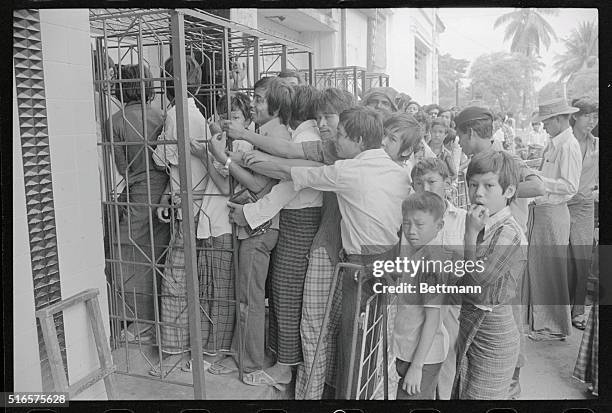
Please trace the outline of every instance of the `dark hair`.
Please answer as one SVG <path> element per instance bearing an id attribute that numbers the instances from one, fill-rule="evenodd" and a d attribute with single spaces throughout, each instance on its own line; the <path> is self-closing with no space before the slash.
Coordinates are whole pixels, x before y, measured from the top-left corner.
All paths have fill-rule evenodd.
<path id="1" fill-rule="evenodd" d="M 286 82 L 276 77 L 266 77 L 257 81 L 254 86 L 254 90 L 261 89 L 265 90 L 265 94 L 268 106 L 269 115 L 272 115 L 276 112 L 278 112 L 278 116 L 282 124 L 287 124 L 291 117 L 291 109 L 294 92 L 293 88 Z"/>
<path id="2" fill-rule="evenodd" d="M 291 104 L 291 120 L 297 123 L 300 123 L 309 120 L 316 120 L 319 97 L 321 92 L 313 86 L 305 85 L 298 85 L 293 87 L 294 92 Z"/>
<path id="3" fill-rule="evenodd" d="M 332 113 L 339 114 L 356 104 L 354 97 L 350 92 L 336 88 L 327 88 L 320 92 L 317 101 L 317 113 Z"/>
<path id="4" fill-rule="evenodd" d="M 425 158 L 416 163 L 416 165 L 412 168 L 411 173 L 411 179 L 414 181 L 415 178 L 420 177 L 424 175 L 429 172 L 435 172 L 439 174 L 444 180 L 450 178 L 450 173 L 448 167 L 444 161 L 436 157 L 434 158 Z"/>
<path id="5" fill-rule="evenodd" d="M 398 111 L 405 111 L 407 107 L 408 102 L 412 100 L 411 96 L 402 92 L 396 96 L 395 101 L 396 106 L 398 109 Z"/>
<path id="6" fill-rule="evenodd" d="M 432 105 L 429 105 L 425 108 L 424 109 L 426 113 L 430 113 L 432 110 L 437 109 L 438 111 L 438 116 L 441 112 L 442 114 L 442 109 L 439 105 L 435 104 L 430 104 Z M 414 103 L 416 103 L 415 101 Z"/>
<path id="7" fill-rule="evenodd" d="M 386 134 L 390 131 L 394 130 L 399 131 L 399 136 L 401 140 L 399 153 L 402 160 L 407 158 L 410 156 L 401 156 L 402 153 L 407 150 L 416 151 L 420 148 L 420 144 L 423 138 L 423 131 L 421 126 L 415 118 L 415 117 L 407 113 L 398 112 L 390 115 L 384 122 L 384 133 Z"/>
<path id="8" fill-rule="evenodd" d="M 198 91 L 202 82 L 202 72 L 201 68 L 192 56 L 187 56 L 186 61 L 186 70 L 187 90 L 189 95 L 195 95 Z M 174 87 L 174 82 L 172 78 L 171 80 L 165 80 L 166 86 L 166 94 L 170 100 L 175 98 Z M 164 70 L 171 78 L 173 75 L 173 60 L 171 56 L 164 62 Z"/>
<path id="9" fill-rule="evenodd" d="M 230 95 L 231 97 L 231 111 L 235 111 L 237 110 L 241 111 L 245 119 L 251 121 L 252 119 L 250 108 L 250 100 L 249 96 L 244 93 L 240 92 L 235 92 Z M 227 96 L 222 96 L 217 103 L 217 113 L 222 114 L 227 113 Z"/>
<path id="10" fill-rule="evenodd" d="M 493 130 L 492 123 L 493 123 L 491 119 L 477 119 L 465 122 L 459 126 L 458 126 L 457 130 L 462 133 L 468 133 L 471 128 L 480 138 L 489 140 L 492 138 Z"/>
<path id="11" fill-rule="evenodd" d="M 584 96 L 572 100 L 571 106 L 581 110 L 573 114 L 570 118 L 570 123 L 573 128 L 575 122 L 575 118 L 581 116 L 600 111 L 599 110 L 598 102 L 589 96 Z"/>
<path id="12" fill-rule="evenodd" d="M 469 164 L 466 175 L 467 183 L 475 175 L 479 175 L 489 173 L 497 174 L 499 183 L 504 192 L 512 184 L 515 188 L 515 193 L 512 198 L 508 199 L 508 204 L 514 199 L 520 178 L 520 166 L 517 160 L 505 151 L 485 151 L 473 156 Z"/>
<path id="13" fill-rule="evenodd" d="M 132 65 L 122 65 L 120 69 L 120 79 L 138 79 L 133 81 L 119 83 L 115 90 L 115 95 L 117 99 L 122 100 L 124 104 L 131 102 L 140 102 L 142 99 L 141 92 L 140 69 L 138 64 Z M 144 78 L 141 79 L 144 81 L 145 101 L 148 102 L 153 100 L 155 94 L 154 91 L 151 72 L 147 66 L 143 64 Z"/>
<path id="14" fill-rule="evenodd" d="M 354 106 L 342 112 L 339 117 L 339 124 L 342 125 L 347 134 L 347 136 L 350 140 L 357 141 L 361 136 L 364 147 L 364 150 L 373 149 L 377 149 L 381 147 L 383 135 L 383 126 L 382 119 L 379 113 L 373 109 L 366 106 Z"/>
<path id="15" fill-rule="evenodd" d="M 411 211 L 421 211 L 426 212 L 434 216 L 435 220 L 441 219 L 444 215 L 447 206 L 445 201 L 438 195 L 432 192 L 424 191 L 425 192 L 414 193 L 410 194 L 402 203 L 402 215 L 404 216 Z"/>
<path id="16" fill-rule="evenodd" d="M 302 84 L 303 83 L 300 75 L 296 71 L 284 70 L 286 71 L 282 71 L 278 74 L 278 78 L 284 79 L 287 78 L 295 78 L 298 80 L 298 84 Z"/>
<path id="17" fill-rule="evenodd" d="M 447 129 L 447 127 L 443 120 L 438 118 L 431 120 L 431 129 L 436 126 L 440 126 L 446 129 Z"/>
<path id="18" fill-rule="evenodd" d="M 451 128 L 447 128 L 446 133 L 446 135 L 444 139 L 443 144 L 446 145 L 452 142 L 456 139 L 456 132 L 455 130 Z"/>

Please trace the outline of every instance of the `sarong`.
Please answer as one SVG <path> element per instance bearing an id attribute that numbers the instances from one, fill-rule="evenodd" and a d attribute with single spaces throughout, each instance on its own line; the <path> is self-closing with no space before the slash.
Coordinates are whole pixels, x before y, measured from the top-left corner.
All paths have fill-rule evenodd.
<path id="1" fill-rule="evenodd" d="M 480 309 L 470 304 L 463 304 L 460 316 L 460 327 L 457 351 L 457 366 L 452 395 L 452 399 L 508 399 L 508 391 L 517 362 L 519 353 L 519 339 L 517 327 L 510 305 L 495 306 L 491 312 Z"/>
<path id="2" fill-rule="evenodd" d="M 579 350 L 578 356 L 574 370 L 573 377 L 585 383 L 591 383 L 593 387 L 592 391 L 594 395 L 598 395 L 598 359 L 599 337 L 599 304 L 594 304 L 589 315 L 584 333 Z"/>
<path id="3" fill-rule="evenodd" d="M 314 237 L 318 230 L 321 214 L 321 207 L 294 209 L 283 209 L 280 213 L 280 228 L 278 242 L 273 254 L 270 279 L 269 316 L 269 347 L 277 356 L 277 362 L 289 365 L 294 365 L 302 362 L 302 348 L 300 334 L 300 327 L 304 286 L 304 282 L 308 265 L 308 255 Z"/>
<path id="4" fill-rule="evenodd" d="M 160 319 L 162 323 L 169 323 L 178 324 L 174 326 L 162 324 L 160 328 L 162 351 L 169 353 L 180 353 L 188 350 L 189 340 L 188 315 L 186 291 L 185 264 L 185 257 L 183 233 L 181 221 L 175 221 L 175 228 L 173 236 L 170 242 L 169 251 L 166 260 L 166 266 L 161 282 Z"/>
<path id="5" fill-rule="evenodd" d="M 593 246 L 594 232 L 594 201 L 591 199 L 572 199 L 568 204 L 571 222 L 570 227 L 568 266 L 568 277 L 569 291 L 572 308 L 572 317 L 584 314 L 584 308 L 587 292 L 587 283 L 590 271 Z"/>
<path id="6" fill-rule="evenodd" d="M 324 246 L 311 252 L 304 287 L 302 315 L 300 330 L 304 363 L 298 366 L 296 379 L 295 398 L 300 399 L 318 400 L 322 398 L 326 376 L 330 377 L 329 383 L 334 384 L 333 379 L 336 363 L 335 350 L 340 318 L 341 288 L 340 277 L 337 278 L 328 325 L 325 332 L 321 331 L 324 319 L 327 302 L 331 288 L 335 269 Z M 309 390 L 306 394 L 306 385 L 312 370 L 319 334 L 323 335 L 316 364 L 313 371 Z"/>
<path id="7" fill-rule="evenodd" d="M 526 277 L 526 295 L 522 302 L 529 305 L 528 312 L 529 334 L 543 338 L 558 338 L 569 335 L 571 331 L 571 324 L 569 290 L 567 280 L 567 248 L 569 241 L 570 220 L 569 211 L 566 204 L 550 205 L 535 205 L 531 204 L 529 208 L 528 231 L 528 240 L 529 244 Z"/>
<path id="8" fill-rule="evenodd" d="M 201 326 L 203 351 L 210 353 L 215 353 L 219 350 L 230 350 L 232 341 L 235 322 L 235 312 L 236 308 L 235 301 L 235 287 L 232 275 L 232 234 L 224 234 L 218 237 L 211 237 L 204 240 L 198 240 L 198 272 L 200 291 Z M 202 250 L 202 248 L 210 248 L 223 249 L 223 251 Z"/>

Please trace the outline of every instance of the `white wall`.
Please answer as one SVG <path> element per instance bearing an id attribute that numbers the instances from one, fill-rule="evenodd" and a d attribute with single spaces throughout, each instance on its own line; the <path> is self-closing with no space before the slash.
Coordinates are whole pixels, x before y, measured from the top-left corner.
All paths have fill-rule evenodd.
<path id="1" fill-rule="evenodd" d="M 421 104 L 428 104 L 437 101 L 438 97 L 434 85 L 437 80 L 437 62 L 436 51 L 438 43 L 438 35 L 434 30 L 435 9 L 400 8 L 402 9 L 393 9 L 393 13 L 389 18 L 387 50 L 388 60 L 388 73 L 390 77 L 390 85 L 399 91 L 407 93 Z M 426 62 L 426 78 L 422 84 L 417 85 L 414 76 L 415 65 L 414 67 L 415 38 L 419 39 L 424 45 L 428 52 Z"/>
<path id="2" fill-rule="evenodd" d="M 40 10 L 44 73 L 51 161 L 51 165 L 62 297 L 67 298 L 89 288 L 99 288 L 99 298 L 107 334 L 109 334 L 108 305 L 105 274 L 98 165 L 95 128 L 88 9 L 60 10 Z M 32 272 L 26 259 L 29 255 L 27 227 L 24 222 L 25 206 L 18 129 L 14 133 L 15 150 L 14 207 L 15 270 L 14 313 L 20 317 L 16 326 L 23 330 L 15 333 L 15 382 L 22 386 L 21 390 L 40 390 L 40 368 L 32 368 L 38 360 L 37 340 L 33 321 Z M 98 367 L 97 351 L 83 304 L 64 311 L 65 332 L 70 383 L 74 383 Z M 79 399 L 103 399 L 107 396 L 101 381 L 81 394 Z M 30 368 L 23 368 L 26 360 L 30 360 Z"/>
<path id="3" fill-rule="evenodd" d="M 368 17 L 356 10 L 350 9 L 346 9 L 346 53 L 347 55 L 346 66 L 358 66 L 367 67 L 367 33 L 368 35 L 367 25 Z"/>

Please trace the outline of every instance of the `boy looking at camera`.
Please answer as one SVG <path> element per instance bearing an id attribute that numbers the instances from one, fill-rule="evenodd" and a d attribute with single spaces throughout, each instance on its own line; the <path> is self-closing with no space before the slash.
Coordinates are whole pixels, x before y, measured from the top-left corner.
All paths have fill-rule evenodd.
<path id="1" fill-rule="evenodd" d="M 504 151 L 480 153 L 472 158 L 466 176 L 471 205 L 466 218 L 465 247 L 465 260 L 477 261 L 481 260 L 485 263 L 483 271 L 468 272 L 460 279 L 459 284 L 481 286 L 481 292 L 477 294 L 463 294 L 457 354 L 457 370 L 454 383 L 452 398 L 467 399 L 508 399 L 508 393 L 519 354 L 519 332 L 513 315 L 512 306 L 526 261 L 526 238 L 520 226 L 513 217 L 509 206 L 516 195 L 520 174 L 519 165 L 512 155 Z"/>
<path id="2" fill-rule="evenodd" d="M 447 280 L 443 273 L 420 271 L 416 274 L 407 274 L 401 281 L 417 286 L 414 293 L 402 294 L 398 295 L 398 305 L 393 335 L 394 353 L 397 357 L 396 362 L 397 372 L 401 378 L 397 390 L 397 399 L 435 399 L 438 377 L 443 363 L 447 356 L 449 345 L 448 333 L 442 321 L 445 305 L 445 294 L 431 293 L 421 293 L 418 287 L 421 283 L 426 283 L 430 286 L 446 284 Z M 408 244 L 404 250 L 412 260 L 445 260 L 451 253 L 440 248 L 438 236 L 444 225 L 443 217 L 446 209 L 445 201 L 435 193 L 427 191 L 411 194 L 402 204 L 403 223 L 402 230 Z"/>

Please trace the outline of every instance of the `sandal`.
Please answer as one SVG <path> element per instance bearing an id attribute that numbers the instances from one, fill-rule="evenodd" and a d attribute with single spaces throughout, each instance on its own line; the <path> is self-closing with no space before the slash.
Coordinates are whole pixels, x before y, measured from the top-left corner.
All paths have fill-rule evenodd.
<path id="1" fill-rule="evenodd" d="M 586 326 L 586 319 L 584 315 L 580 315 L 575 317 L 572 319 L 572 325 L 580 330 L 585 330 Z"/>
<path id="2" fill-rule="evenodd" d="M 181 370 L 184 372 L 192 372 L 192 360 L 188 360 L 185 365 L 181 367 Z M 208 370 L 211 366 L 211 363 L 210 363 L 205 360 L 203 360 L 203 364 L 204 370 Z"/>
<path id="3" fill-rule="evenodd" d="M 232 362 L 234 363 L 234 367 L 231 367 L 224 364 L 224 361 L 228 358 L 221 360 L 214 363 L 208 368 L 208 372 L 215 375 L 219 375 L 230 374 L 238 371 L 238 369 L 233 360 L 232 358 Z"/>
<path id="4" fill-rule="evenodd" d="M 280 382 L 276 381 L 273 377 L 263 370 L 259 370 L 254 372 L 244 375 L 242 381 L 246 384 L 254 386 L 268 385 L 273 387 L 280 391 L 285 391 L 288 385 L 291 381 L 291 376 L 287 382 Z"/>

